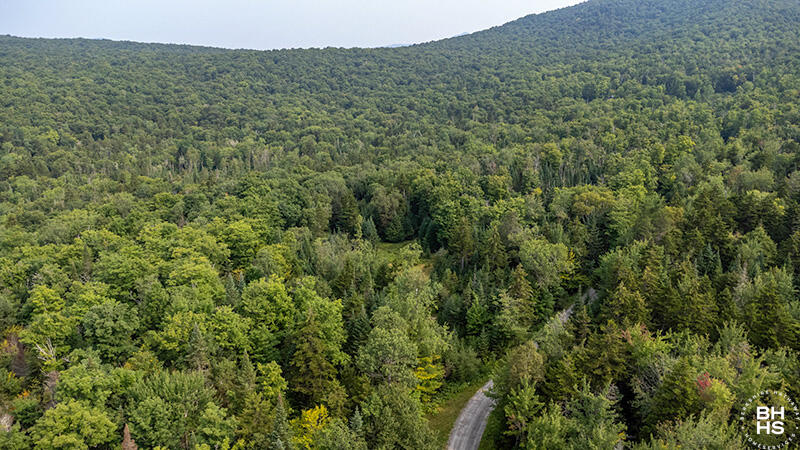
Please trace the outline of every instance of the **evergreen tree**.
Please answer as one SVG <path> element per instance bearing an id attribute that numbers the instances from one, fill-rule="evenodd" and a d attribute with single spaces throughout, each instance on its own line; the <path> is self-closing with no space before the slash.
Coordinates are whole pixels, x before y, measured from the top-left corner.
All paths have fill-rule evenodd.
<path id="1" fill-rule="evenodd" d="M 649 407 L 643 430 L 646 435 L 654 432 L 658 424 L 673 420 L 688 419 L 691 415 L 699 413 L 701 406 L 699 394 L 696 387 L 697 375 L 686 357 L 679 359 L 658 388 L 653 396 L 652 403 Z"/>
<path id="2" fill-rule="evenodd" d="M 628 287 L 627 281 L 623 280 L 609 296 L 604 303 L 602 309 L 601 320 L 605 321 L 612 320 L 626 328 L 632 325 L 639 324 L 649 324 L 649 315 L 644 298 L 639 292 Z"/>
<path id="3" fill-rule="evenodd" d="M 379 241 L 379 238 L 375 224 L 372 217 L 368 216 L 362 223 L 362 234 L 364 239 L 371 242 L 375 243 Z"/>
<path id="4" fill-rule="evenodd" d="M 572 315 L 567 323 L 567 327 L 574 339 L 574 341 L 577 345 L 581 345 L 586 342 L 586 340 L 590 334 L 591 320 L 588 314 L 586 305 L 581 301 L 578 305 L 575 306 Z"/>
<path id="5" fill-rule="evenodd" d="M 510 429 L 507 433 L 515 437 L 516 445 L 525 440 L 527 426 L 539 413 L 542 409 L 544 405 L 539 399 L 535 392 L 535 383 L 531 384 L 525 378 L 519 387 L 512 388 L 508 395 L 504 410 Z"/>
<path id="6" fill-rule="evenodd" d="M 422 415 L 422 410 L 419 400 L 412 396 L 406 387 L 398 383 L 391 383 L 376 387 L 362 406 L 364 422 L 365 435 L 367 439 L 368 448 L 402 448 L 426 450 L 437 447 L 431 431 Z"/>
<path id="7" fill-rule="evenodd" d="M 579 373 L 575 363 L 575 358 L 572 353 L 568 353 L 562 358 L 554 362 L 550 362 L 547 367 L 544 379 L 540 389 L 544 399 L 550 402 L 562 402 L 574 394 L 578 385 L 579 377 Z"/>
<path id="8" fill-rule="evenodd" d="M 582 357 L 580 365 L 582 373 L 586 375 L 594 388 L 601 388 L 621 379 L 625 372 L 626 353 L 621 329 L 613 320 L 609 320 L 606 324 L 602 325 L 596 332 L 592 333 L 586 344 L 586 350 Z"/>
<path id="9" fill-rule="evenodd" d="M 292 388 L 298 396 L 298 404 L 306 406 L 326 403 L 328 396 L 335 388 L 336 369 L 326 357 L 326 346 L 323 340 L 322 332 L 316 318 L 316 313 L 313 309 L 309 309 L 304 323 L 295 337 L 296 349 L 290 362 L 290 379 Z"/>
<path id="10" fill-rule="evenodd" d="M 494 271 L 504 269 L 506 268 L 508 260 L 505 247 L 499 232 L 497 225 L 493 225 L 489 231 L 485 246 L 485 262 L 488 269 Z"/>
<path id="11" fill-rule="evenodd" d="M 475 243 L 473 233 L 473 227 L 471 223 L 466 217 L 462 217 L 457 223 L 450 234 L 448 241 L 448 247 L 456 259 L 460 272 L 463 273 L 466 266 L 473 254 L 475 249 Z"/>
<path id="12" fill-rule="evenodd" d="M 271 448 L 288 450 L 294 448 L 291 431 L 288 420 L 283 398 L 279 396 L 275 411 L 272 427 L 272 431 L 270 435 Z"/>
<path id="13" fill-rule="evenodd" d="M 187 366 L 195 370 L 203 372 L 208 372 L 210 365 L 210 358 L 208 341 L 199 328 L 198 324 L 194 323 L 189 337 L 188 350 L 186 357 Z"/>
<path id="14" fill-rule="evenodd" d="M 800 349 L 800 322 L 791 315 L 788 310 L 789 305 L 794 295 L 794 290 L 791 274 L 784 269 L 773 268 L 768 271 L 758 275 L 751 285 L 745 290 L 743 302 L 743 317 L 749 331 L 749 340 L 755 345 L 761 348 L 776 348 L 780 346 L 786 346 L 796 350 Z"/>
<path id="15" fill-rule="evenodd" d="M 512 272 L 512 280 L 508 292 L 511 296 L 525 302 L 530 301 L 533 294 L 533 290 L 528 278 L 527 274 L 519 263 Z"/>
<path id="16" fill-rule="evenodd" d="M 240 358 L 239 369 L 236 374 L 236 382 L 237 388 L 233 399 L 232 406 L 234 410 L 239 411 L 245 406 L 247 399 L 256 389 L 256 371 L 246 351 L 243 356 Z"/>

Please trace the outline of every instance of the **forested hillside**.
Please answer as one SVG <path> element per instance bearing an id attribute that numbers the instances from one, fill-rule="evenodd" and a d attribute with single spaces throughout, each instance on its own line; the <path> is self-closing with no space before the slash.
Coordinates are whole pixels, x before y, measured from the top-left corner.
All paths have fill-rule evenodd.
<path id="1" fill-rule="evenodd" d="M 572 7 L 529 17 L 471 35 L 404 48 L 250 51 L 106 41 L 0 38 L 0 449 L 166 448 L 171 449 L 435 449 L 434 434 L 424 416 L 451 393 L 492 373 L 497 401 L 483 444 L 500 448 L 745 448 L 738 420 L 747 399 L 767 388 L 800 398 L 800 6 L 796 0 L 594 0 Z M 551 317 L 572 305 L 566 325 Z"/>

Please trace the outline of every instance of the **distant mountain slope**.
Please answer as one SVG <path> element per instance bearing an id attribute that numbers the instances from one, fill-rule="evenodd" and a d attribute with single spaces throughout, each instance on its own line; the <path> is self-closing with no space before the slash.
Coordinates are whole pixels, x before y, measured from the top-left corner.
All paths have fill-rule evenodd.
<path id="1" fill-rule="evenodd" d="M 26 125 L 41 126 L 52 110 L 59 110 L 61 125 L 77 130 L 103 128 L 91 134 L 102 137 L 117 132 L 119 121 L 137 124 L 124 130 L 146 129 L 168 137 L 190 125 L 212 130 L 215 136 L 227 127 L 253 127 L 264 132 L 297 127 L 296 110 L 324 111 L 341 123 L 359 116 L 382 122 L 375 114 L 401 114 L 403 122 L 454 123 L 461 128 L 476 106 L 483 111 L 484 120 L 515 123 L 537 110 L 546 111 L 565 98 L 588 100 L 623 95 L 644 87 L 657 87 L 676 98 L 694 98 L 706 91 L 730 92 L 765 69 L 787 74 L 800 70 L 797 55 L 800 47 L 800 3 L 786 0 L 711 0 L 595 0 L 544 14 L 528 16 L 493 29 L 431 43 L 400 48 L 257 51 L 227 50 L 202 47 L 72 39 L 58 40 L 0 37 L 0 79 L 6 80 L 0 91 L 5 107 L 14 105 L 16 113 L 0 112 L 7 126 L 27 117 Z M 111 103 L 108 109 L 92 110 L 98 97 Z M 163 122 L 177 113 L 182 120 L 165 127 Z M 307 123 L 321 123 L 331 120 L 319 117 Z"/>
<path id="2" fill-rule="evenodd" d="M 219 56 L 234 66 L 243 59 L 256 58 L 266 63 L 262 71 L 281 73 L 281 68 L 271 67 L 268 62 L 280 63 L 287 72 L 306 63 L 327 66 L 358 61 L 366 57 L 381 67 L 391 66 L 401 70 L 413 69 L 425 71 L 424 61 L 442 63 L 465 63 L 479 59 L 526 55 L 526 60 L 515 60 L 514 64 L 527 65 L 534 63 L 541 65 L 576 62 L 571 58 L 604 61 L 610 56 L 599 52 L 630 55 L 632 51 L 655 50 L 668 55 L 679 50 L 691 54 L 692 46 L 704 40 L 714 40 L 716 44 L 709 49 L 714 53 L 731 51 L 730 58 L 745 57 L 777 42 L 788 44 L 787 52 L 799 48 L 800 4 L 789 0 L 668 0 L 591 0 L 581 4 L 545 13 L 527 16 L 488 30 L 428 43 L 396 48 L 253 51 L 229 50 L 183 45 L 148 44 L 99 40 L 55 40 L 0 37 L 0 57 L 13 49 L 24 49 L 46 55 L 63 54 L 90 58 L 111 50 L 122 52 L 118 57 L 124 60 L 135 55 L 155 53 L 185 56 L 198 54 Z M 423 58 L 422 64 L 417 64 L 410 58 Z"/>
<path id="3" fill-rule="evenodd" d="M 797 21 L 800 8 L 796 2 L 783 0 L 735 0 L 731 1 L 715 0 L 704 1 L 692 0 L 591 0 L 577 5 L 541 14 L 530 15 L 491 29 L 471 34 L 465 37 L 439 41 L 446 46 L 486 45 L 505 46 L 510 43 L 546 48 L 551 51 L 570 43 L 574 50 L 589 48 L 603 48 L 633 41 L 643 42 L 668 35 L 676 38 L 701 33 L 707 36 L 737 37 L 729 34 L 734 28 L 743 28 L 738 32 L 767 31 L 786 33 Z"/>

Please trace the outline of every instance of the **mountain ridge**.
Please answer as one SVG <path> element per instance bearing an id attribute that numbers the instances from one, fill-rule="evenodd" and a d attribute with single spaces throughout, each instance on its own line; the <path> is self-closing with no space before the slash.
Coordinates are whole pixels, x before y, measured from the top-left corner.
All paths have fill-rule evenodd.
<path id="1" fill-rule="evenodd" d="M 620 25 L 632 24 L 634 20 L 647 20 L 649 24 L 671 26 L 682 19 L 694 22 L 708 19 L 721 12 L 734 13 L 745 7 L 754 13 L 747 16 L 753 21 L 762 21 L 766 15 L 772 20 L 794 21 L 800 16 L 800 6 L 789 0 L 735 0 L 729 1 L 671 0 L 667 2 L 652 0 L 588 0 L 578 4 L 540 13 L 530 14 L 494 27 L 438 40 L 420 43 L 378 47 L 326 47 L 271 49 L 233 49 L 203 45 L 181 44 L 86 38 L 33 38 L 8 35 L 0 35 L 0 40 L 20 40 L 32 43 L 60 42 L 67 43 L 71 41 L 84 44 L 96 43 L 100 46 L 129 46 L 165 50 L 170 48 L 183 50 L 233 52 L 263 52 L 364 51 L 403 48 L 417 48 L 447 46 L 458 47 L 465 43 L 501 35 L 515 34 L 522 30 L 535 38 L 542 38 L 537 29 L 548 26 L 547 35 L 577 29 L 588 37 L 598 37 L 598 30 L 601 38 L 608 39 L 614 31 L 601 31 Z M 623 29 L 623 34 L 634 34 L 629 26 Z M 548 43 L 558 42 L 551 36 Z M 521 38 L 512 38 L 508 40 L 519 42 Z M 585 46 L 592 42 L 583 42 Z"/>

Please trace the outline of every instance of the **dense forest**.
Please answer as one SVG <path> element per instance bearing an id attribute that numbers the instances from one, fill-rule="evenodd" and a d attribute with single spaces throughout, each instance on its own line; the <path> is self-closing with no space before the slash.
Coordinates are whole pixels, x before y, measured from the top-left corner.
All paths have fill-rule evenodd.
<path id="1" fill-rule="evenodd" d="M 436 449 L 441 444 L 425 418 L 442 400 L 468 384 L 493 378 L 496 403 L 482 444 L 487 448 L 605 449 L 746 448 L 738 420 L 747 399 L 768 388 L 800 398 L 800 5 L 796 0 L 591 0 L 580 5 L 522 19 L 471 35 L 402 48 L 251 51 L 77 39 L 53 40 L 0 37 L 0 449 Z"/>

